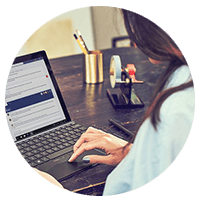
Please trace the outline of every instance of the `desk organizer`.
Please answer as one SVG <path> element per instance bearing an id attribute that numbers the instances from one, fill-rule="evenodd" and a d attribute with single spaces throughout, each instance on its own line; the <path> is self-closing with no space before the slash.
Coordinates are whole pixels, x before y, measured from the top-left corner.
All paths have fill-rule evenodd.
<path id="1" fill-rule="evenodd" d="M 84 66 L 83 71 L 83 81 L 86 83 L 96 84 L 97 83 L 102 83 L 104 81 L 103 76 L 103 53 L 101 51 L 95 50 L 94 51 L 90 51 L 89 54 L 85 54 Z"/>

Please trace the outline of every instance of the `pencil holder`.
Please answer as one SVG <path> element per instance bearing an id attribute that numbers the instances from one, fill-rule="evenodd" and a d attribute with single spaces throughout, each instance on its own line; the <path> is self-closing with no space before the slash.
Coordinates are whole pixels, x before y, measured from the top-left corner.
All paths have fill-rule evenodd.
<path id="1" fill-rule="evenodd" d="M 103 81 L 103 53 L 101 51 L 95 50 L 94 51 L 90 51 L 88 55 L 87 53 L 85 56 L 85 61 L 83 71 L 83 81 L 86 83 L 91 83 L 93 84 L 98 83 L 102 83 Z"/>

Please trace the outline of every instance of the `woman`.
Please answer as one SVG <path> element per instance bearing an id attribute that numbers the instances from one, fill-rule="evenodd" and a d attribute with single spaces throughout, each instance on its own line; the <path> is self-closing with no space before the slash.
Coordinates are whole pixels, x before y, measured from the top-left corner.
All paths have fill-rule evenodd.
<path id="1" fill-rule="evenodd" d="M 158 83 L 154 96 L 150 105 L 138 130 L 134 144 L 126 142 L 111 135 L 91 127 L 84 133 L 74 146 L 74 152 L 68 162 L 72 162 L 81 154 L 86 150 L 97 148 L 104 149 L 108 156 L 97 156 L 93 155 L 84 157 L 82 162 L 91 163 L 102 163 L 114 165 L 118 165 L 108 177 L 106 183 L 103 195 L 111 195 L 126 192 L 138 188 L 152 180 L 165 170 L 174 160 L 182 148 L 187 138 L 192 125 L 194 110 L 194 91 L 193 84 L 189 69 L 185 60 L 180 50 L 169 36 L 161 29 L 156 25 L 147 19 L 137 14 L 126 10 L 122 10 L 126 29 L 130 38 L 135 44 L 140 49 L 147 55 L 152 63 L 157 63 L 165 61 L 170 62 L 163 76 Z"/>

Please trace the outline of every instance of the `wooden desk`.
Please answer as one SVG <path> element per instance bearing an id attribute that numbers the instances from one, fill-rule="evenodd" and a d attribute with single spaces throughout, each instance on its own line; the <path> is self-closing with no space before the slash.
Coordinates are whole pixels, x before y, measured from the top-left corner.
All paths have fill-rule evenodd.
<path id="1" fill-rule="evenodd" d="M 82 72 L 82 68 L 84 64 L 84 55 L 77 55 L 53 59 L 49 60 L 55 74 L 57 81 L 71 117 L 76 122 L 86 126 L 92 126 L 110 133 L 116 133 L 122 136 L 124 135 L 120 130 L 109 124 L 108 120 L 111 118 L 115 120 L 128 129 L 134 132 L 140 121 L 148 105 L 158 78 L 165 69 L 166 63 L 158 65 L 154 65 L 149 62 L 148 57 L 143 54 L 140 50 L 132 48 L 119 48 L 103 50 L 104 76 L 104 82 L 100 84 L 87 84 L 83 83 Z M 143 84 L 135 85 L 134 88 L 139 96 L 145 104 L 145 108 L 129 109 L 114 109 L 109 100 L 106 93 L 106 89 L 111 88 L 109 80 L 109 73 L 110 59 L 112 55 L 120 55 L 122 63 L 125 66 L 130 63 L 135 64 L 137 70 L 136 75 L 136 79 L 145 81 Z M 60 183 L 67 189 L 84 194 L 95 195 L 102 195 L 105 180 L 107 176 L 114 168 L 113 166 L 103 165 L 101 164 L 78 174 Z"/>

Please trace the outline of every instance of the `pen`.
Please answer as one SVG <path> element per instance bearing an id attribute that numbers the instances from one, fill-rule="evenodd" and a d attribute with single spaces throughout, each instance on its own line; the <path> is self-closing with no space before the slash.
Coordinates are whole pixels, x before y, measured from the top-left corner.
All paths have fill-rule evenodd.
<path id="1" fill-rule="evenodd" d="M 135 136 L 134 133 L 133 133 L 124 127 L 119 124 L 115 121 L 111 119 L 109 119 L 109 122 L 121 130 L 125 133 L 129 135 L 130 136 Z"/>
<path id="2" fill-rule="evenodd" d="M 86 51 L 89 52 L 89 51 L 85 43 L 81 34 L 79 30 L 77 28 L 76 32 L 80 39 L 82 43 L 85 47 Z"/>
<path id="3" fill-rule="evenodd" d="M 85 55 L 88 54 L 88 53 L 84 45 L 82 44 L 81 43 L 77 36 L 76 35 L 75 33 L 74 36 L 74 37 L 82 51 Z"/>

